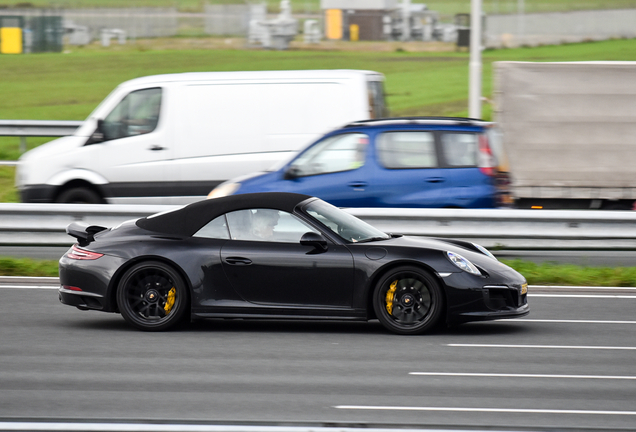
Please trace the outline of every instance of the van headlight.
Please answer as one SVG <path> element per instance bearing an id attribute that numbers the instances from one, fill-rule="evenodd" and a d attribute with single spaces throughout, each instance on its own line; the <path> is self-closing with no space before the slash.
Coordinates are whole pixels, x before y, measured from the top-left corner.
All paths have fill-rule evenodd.
<path id="1" fill-rule="evenodd" d="M 218 198 L 227 196 L 231 195 L 239 189 L 241 185 L 240 183 L 232 182 L 223 183 L 218 186 L 214 189 L 208 194 L 207 199 Z"/>
<path id="2" fill-rule="evenodd" d="M 447 251 L 446 253 L 450 261 L 455 265 L 462 270 L 475 275 L 480 276 L 482 275 L 478 268 L 471 262 L 469 260 L 458 254 L 453 252 Z"/>

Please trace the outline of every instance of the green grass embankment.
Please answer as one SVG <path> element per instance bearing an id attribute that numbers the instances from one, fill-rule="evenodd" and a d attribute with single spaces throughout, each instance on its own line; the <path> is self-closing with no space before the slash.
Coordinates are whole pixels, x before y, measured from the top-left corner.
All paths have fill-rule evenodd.
<path id="1" fill-rule="evenodd" d="M 606 286 L 629 287 L 636 286 L 636 267 L 619 267 L 615 268 L 601 267 L 587 267 L 572 265 L 565 265 L 549 263 L 538 264 L 521 260 L 501 260 L 506 264 L 523 274 L 531 285 L 559 285 L 582 286 Z M 25 258 L 19 258 L 0 257 L 0 276 L 58 276 L 58 262 L 53 260 L 37 260 Z"/>

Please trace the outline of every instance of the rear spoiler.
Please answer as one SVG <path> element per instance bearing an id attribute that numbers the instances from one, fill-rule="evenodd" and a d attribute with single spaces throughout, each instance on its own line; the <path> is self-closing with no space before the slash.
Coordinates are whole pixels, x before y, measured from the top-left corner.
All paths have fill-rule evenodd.
<path id="1" fill-rule="evenodd" d="M 71 236 L 77 238 L 80 246 L 86 246 L 94 240 L 94 235 L 98 233 L 107 229 L 106 227 L 91 225 L 90 226 L 84 223 L 80 222 L 73 222 L 66 227 L 66 233 Z"/>

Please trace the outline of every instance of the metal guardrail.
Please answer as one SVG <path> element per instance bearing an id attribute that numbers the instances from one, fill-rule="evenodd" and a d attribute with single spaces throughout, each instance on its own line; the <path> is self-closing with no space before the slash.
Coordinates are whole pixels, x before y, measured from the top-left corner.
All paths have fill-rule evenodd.
<path id="1" fill-rule="evenodd" d="M 24 137 L 33 136 L 58 137 L 72 135 L 77 128 L 84 122 L 80 121 L 54 121 L 32 120 L 0 120 L 0 136 L 15 136 Z"/>
<path id="2" fill-rule="evenodd" d="M 384 231 L 409 235 L 457 238 L 476 242 L 490 248 L 551 250 L 556 249 L 575 249 L 636 250 L 636 212 L 622 211 L 577 211 L 485 209 L 474 210 L 456 209 L 402 209 L 356 208 L 345 210 Z M 88 205 L 66 204 L 0 204 L 0 245 L 22 245 L 65 246 L 72 244 L 74 239 L 65 234 L 65 227 L 71 222 L 81 220 L 91 225 L 114 226 L 124 221 L 145 216 L 176 207 L 163 205 Z"/>
<path id="3" fill-rule="evenodd" d="M 21 138 L 20 145 L 20 152 L 23 153 L 26 151 L 26 137 L 34 136 L 43 137 L 59 137 L 72 135 L 75 131 L 83 122 L 81 121 L 65 121 L 43 120 L 0 120 L 0 136 L 16 136 Z M 0 165 L 15 165 L 14 161 L 0 161 Z"/>

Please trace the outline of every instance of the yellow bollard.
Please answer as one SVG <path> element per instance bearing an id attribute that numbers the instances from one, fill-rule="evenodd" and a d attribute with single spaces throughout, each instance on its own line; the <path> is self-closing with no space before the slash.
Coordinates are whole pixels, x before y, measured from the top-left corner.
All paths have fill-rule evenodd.
<path id="1" fill-rule="evenodd" d="M 359 39 L 359 25 L 357 24 L 351 24 L 349 27 L 350 41 L 358 41 Z"/>

